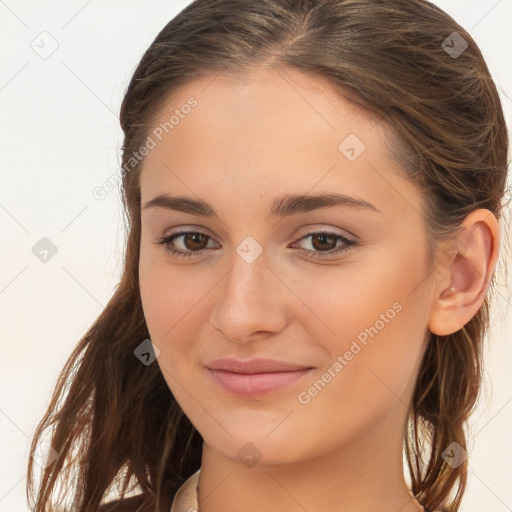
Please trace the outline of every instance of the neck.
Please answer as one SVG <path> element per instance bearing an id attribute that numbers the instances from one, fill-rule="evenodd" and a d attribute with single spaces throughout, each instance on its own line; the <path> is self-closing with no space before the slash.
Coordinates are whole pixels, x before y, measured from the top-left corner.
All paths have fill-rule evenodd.
<path id="1" fill-rule="evenodd" d="M 204 442 L 198 496 L 199 512 L 259 512 L 263 510 L 270 512 L 296 512 L 302 510 L 309 512 L 367 512 L 377 510 L 381 512 L 418 512 L 423 510 L 406 485 L 403 469 L 402 434 L 403 423 L 397 426 L 397 415 L 390 414 L 371 429 L 351 439 L 336 449 L 306 460 L 295 461 L 284 464 L 276 463 L 265 463 L 263 459 L 253 466 L 247 467 L 237 459 L 229 458 Z"/>

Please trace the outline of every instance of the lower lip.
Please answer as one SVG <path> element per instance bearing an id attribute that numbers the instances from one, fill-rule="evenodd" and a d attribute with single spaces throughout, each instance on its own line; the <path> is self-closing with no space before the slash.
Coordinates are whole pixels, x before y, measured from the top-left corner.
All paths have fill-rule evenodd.
<path id="1" fill-rule="evenodd" d="M 302 370 L 283 372 L 262 373 L 258 374 L 242 374 L 219 370 L 208 369 L 214 380 L 225 390 L 238 396 L 255 397 L 264 395 L 277 390 L 294 383 L 310 373 L 312 368 Z"/>

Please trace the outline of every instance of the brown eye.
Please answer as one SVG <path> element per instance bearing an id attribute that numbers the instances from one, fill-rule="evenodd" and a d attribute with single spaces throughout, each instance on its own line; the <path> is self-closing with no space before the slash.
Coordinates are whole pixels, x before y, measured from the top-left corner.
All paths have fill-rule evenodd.
<path id="1" fill-rule="evenodd" d="M 324 258 L 333 257 L 346 251 L 359 243 L 354 240 L 349 239 L 344 236 L 330 232 L 313 232 L 302 237 L 299 241 L 300 243 L 307 242 L 308 248 L 301 247 L 301 249 L 305 254 L 314 258 Z"/>
<path id="2" fill-rule="evenodd" d="M 208 242 L 212 238 L 202 232 L 190 231 L 177 233 L 160 239 L 156 243 L 164 246 L 164 249 L 172 255 L 184 257 L 190 257 L 193 255 L 200 255 L 207 249 Z"/>
<path id="3" fill-rule="evenodd" d="M 321 233 L 312 235 L 311 240 L 312 246 L 316 249 L 321 251 L 325 251 L 333 249 L 337 246 L 337 239 L 336 237 L 326 233 Z"/>
<path id="4" fill-rule="evenodd" d="M 204 234 L 198 233 L 188 233 L 183 235 L 183 243 L 186 249 L 194 251 L 201 250 L 206 248 L 207 242 L 208 237 Z"/>

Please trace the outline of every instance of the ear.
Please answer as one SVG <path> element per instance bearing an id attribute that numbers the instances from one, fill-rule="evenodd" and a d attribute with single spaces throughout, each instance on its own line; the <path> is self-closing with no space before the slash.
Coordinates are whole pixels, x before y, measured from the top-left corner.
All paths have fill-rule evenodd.
<path id="1" fill-rule="evenodd" d="M 436 269 L 436 280 L 432 305 L 429 320 L 429 330 L 433 333 L 439 335 L 446 335 L 454 333 L 463 327 L 479 310 L 485 298 L 499 254 L 499 228 L 497 220 L 493 213 L 485 209 L 478 209 L 467 215 L 460 227 L 460 231 L 450 243 L 449 249 L 442 254 L 442 261 Z"/>

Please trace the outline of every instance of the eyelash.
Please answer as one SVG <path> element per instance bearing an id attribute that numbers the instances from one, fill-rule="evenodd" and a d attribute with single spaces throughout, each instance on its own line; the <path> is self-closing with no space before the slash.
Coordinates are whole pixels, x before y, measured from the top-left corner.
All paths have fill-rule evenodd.
<path id="1" fill-rule="evenodd" d="M 303 253 L 314 258 L 326 258 L 334 256 L 346 251 L 359 244 L 355 241 L 335 233 L 327 231 L 317 231 L 306 234 L 297 241 L 298 242 L 315 235 L 329 235 L 333 237 L 338 241 L 342 241 L 344 245 L 343 245 L 338 248 L 323 252 L 300 249 Z M 181 236 L 195 233 L 204 234 L 203 232 L 191 229 L 191 230 L 175 233 L 166 237 L 159 238 L 156 244 L 164 246 L 164 250 L 174 256 L 179 257 L 191 257 L 193 254 L 197 256 L 202 254 L 208 249 L 204 249 L 199 251 L 179 251 L 173 248 L 172 245 L 173 240 Z M 204 235 L 210 239 L 212 238 L 207 235 Z"/>

